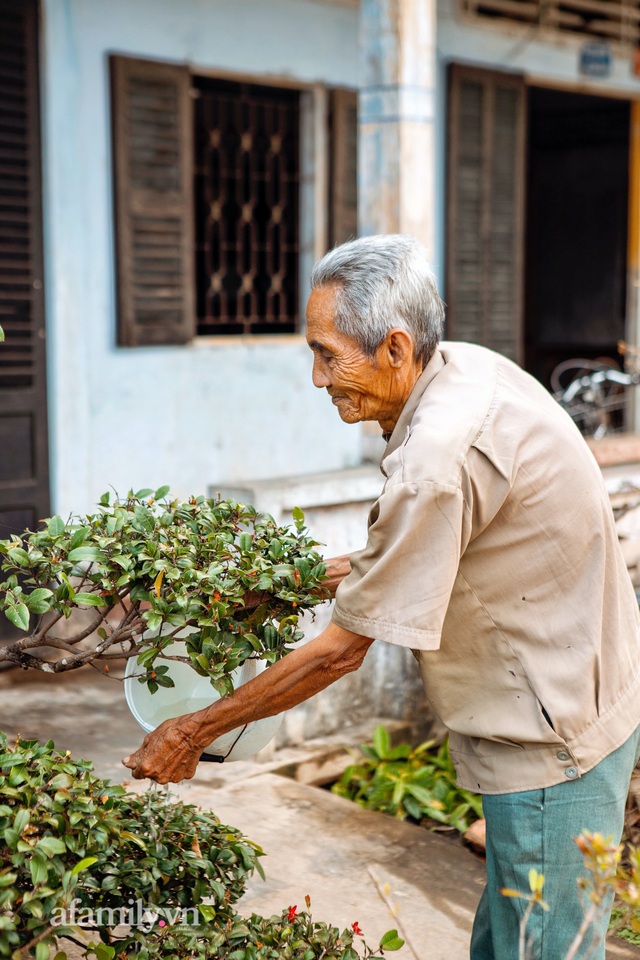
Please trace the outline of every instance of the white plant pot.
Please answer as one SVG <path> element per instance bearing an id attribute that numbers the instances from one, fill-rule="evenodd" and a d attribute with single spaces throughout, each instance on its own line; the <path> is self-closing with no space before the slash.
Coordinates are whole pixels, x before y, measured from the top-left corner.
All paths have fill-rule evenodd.
<path id="1" fill-rule="evenodd" d="M 169 674 L 176 685 L 171 688 L 160 687 L 153 695 L 146 685 L 139 682 L 135 675 L 141 675 L 144 671 L 133 656 L 127 661 L 124 684 L 126 701 L 131 712 L 138 723 L 147 734 L 166 720 L 203 709 L 221 698 L 213 688 L 208 677 L 201 677 L 189 664 L 173 661 L 158 661 L 169 666 Z M 221 756 L 225 761 L 244 760 L 254 755 L 274 738 L 281 724 L 283 713 L 236 728 L 206 746 L 202 759 Z M 231 675 L 235 689 L 246 683 L 265 669 L 265 661 L 252 659 L 247 661 Z M 185 644 L 177 640 L 167 651 L 180 656 L 186 654 Z"/>

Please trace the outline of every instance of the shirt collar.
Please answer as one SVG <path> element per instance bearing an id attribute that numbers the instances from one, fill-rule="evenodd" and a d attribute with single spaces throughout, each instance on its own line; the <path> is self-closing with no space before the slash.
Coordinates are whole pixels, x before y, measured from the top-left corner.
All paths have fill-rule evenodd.
<path id="1" fill-rule="evenodd" d="M 384 453 L 383 460 L 401 446 L 405 439 L 415 412 L 425 391 L 429 385 L 446 364 L 440 348 L 436 348 L 435 352 L 422 372 L 415 385 L 401 412 L 395 427 L 391 434 L 385 434 L 384 438 L 388 443 Z"/>

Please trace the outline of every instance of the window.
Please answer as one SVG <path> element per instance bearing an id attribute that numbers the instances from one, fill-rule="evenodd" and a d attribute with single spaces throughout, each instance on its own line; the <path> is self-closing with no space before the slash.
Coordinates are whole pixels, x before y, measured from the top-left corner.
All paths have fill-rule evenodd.
<path id="1" fill-rule="evenodd" d="M 112 81 L 119 345 L 184 344 L 197 336 L 292 333 L 298 330 L 302 202 L 301 142 L 303 99 L 309 96 L 293 89 L 193 76 L 185 66 L 112 56 Z M 356 234 L 355 92 L 335 90 L 329 98 L 326 140 L 312 147 L 328 154 L 318 166 L 330 169 L 323 245 Z"/>
<path id="2" fill-rule="evenodd" d="M 196 78 L 195 125 L 195 189 L 197 333 L 210 334 L 295 332 L 298 307 L 299 91 Z"/>

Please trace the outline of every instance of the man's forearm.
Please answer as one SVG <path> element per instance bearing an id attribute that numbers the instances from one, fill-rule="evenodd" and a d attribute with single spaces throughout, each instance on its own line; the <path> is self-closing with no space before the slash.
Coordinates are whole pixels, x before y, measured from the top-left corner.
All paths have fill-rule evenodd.
<path id="1" fill-rule="evenodd" d="M 249 683 L 237 689 L 234 694 L 184 718 L 185 727 L 191 740 L 203 748 L 217 738 L 239 726 L 283 712 L 311 697 L 347 673 L 359 668 L 372 641 L 330 623 L 319 637 L 292 652 L 284 659 L 273 665 Z"/>
<path id="2" fill-rule="evenodd" d="M 225 733 L 243 725 L 281 712 L 309 698 L 345 674 L 358 668 L 373 640 L 346 630 L 331 622 L 320 636 L 294 651 L 226 698 L 203 710 L 164 721 L 157 729 L 146 736 L 138 751 L 122 760 L 137 780 L 147 776 L 160 783 L 175 782 L 194 776 L 202 750 Z"/>
<path id="3" fill-rule="evenodd" d="M 347 554 L 325 560 L 327 579 L 321 584 L 324 588 L 328 589 L 332 597 L 334 597 L 337 589 L 342 581 L 351 571 L 350 557 L 349 554 Z"/>

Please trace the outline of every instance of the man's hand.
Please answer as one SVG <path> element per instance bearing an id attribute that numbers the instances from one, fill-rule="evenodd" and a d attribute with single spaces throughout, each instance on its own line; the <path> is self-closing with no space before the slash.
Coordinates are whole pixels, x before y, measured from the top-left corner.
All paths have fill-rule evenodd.
<path id="1" fill-rule="evenodd" d="M 344 675 L 359 668 L 373 640 L 346 630 L 331 622 L 318 637 L 292 652 L 228 696 L 203 709 L 163 723 L 146 737 L 138 752 L 122 760 L 136 779 L 150 777 L 159 783 L 176 782 L 194 776 L 199 758 L 205 746 L 234 729 L 257 720 L 280 713 L 311 697 Z"/>
<path id="2" fill-rule="evenodd" d="M 164 721 L 151 733 L 146 736 L 138 750 L 133 754 L 123 759 L 124 766 L 129 767 L 135 779 L 150 778 L 161 784 L 189 779 L 194 776 L 203 748 L 193 742 L 186 728 L 187 716 Z"/>

